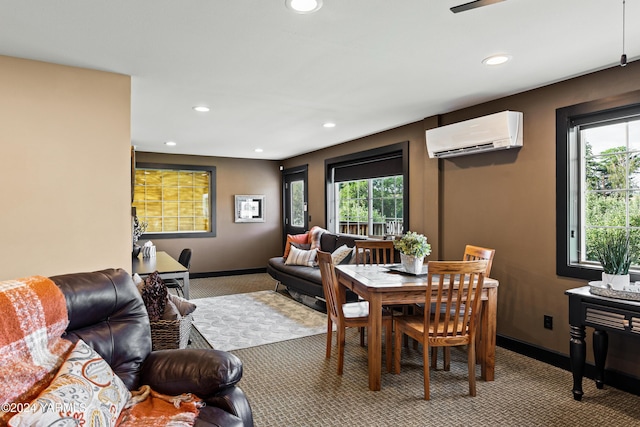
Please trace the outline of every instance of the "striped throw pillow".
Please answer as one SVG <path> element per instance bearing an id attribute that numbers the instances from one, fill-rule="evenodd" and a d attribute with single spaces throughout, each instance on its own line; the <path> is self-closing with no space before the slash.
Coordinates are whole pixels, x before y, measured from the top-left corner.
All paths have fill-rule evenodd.
<path id="1" fill-rule="evenodd" d="M 299 249 L 294 246 L 291 246 L 289 256 L 286 258 L 285 265 L 296 265 L 307 266 L 312 267 L 316 265 L 317 249 L 307 250 L 309 251 Z"/>

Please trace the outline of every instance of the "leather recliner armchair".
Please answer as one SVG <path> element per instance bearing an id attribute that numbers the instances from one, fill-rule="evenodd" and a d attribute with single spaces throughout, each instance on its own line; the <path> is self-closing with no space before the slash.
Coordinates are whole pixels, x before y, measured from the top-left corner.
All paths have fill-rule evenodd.
<path id="1" fill-rule="evenodd" d="M 69 322 L 65 338 L 75 342 L 80 338 L 96 350 L 107 362 L 131 391 L 145 384 L 163 394 L 173 395 L 192 393 L 203 399 L 207 404 L 200 410 L 195 426 L 253 426 L 252 411 L 244 392 L 236 385 L 241 378 L 243 371 L 242 362 L 233 354 L 219 350 L 189 349 L 153 351 L 148 315 L 142 299 L 130 275 L 122 269 L 110 269 L 96 272 L 70 274 L 51 277 L 66 297 Z"/>

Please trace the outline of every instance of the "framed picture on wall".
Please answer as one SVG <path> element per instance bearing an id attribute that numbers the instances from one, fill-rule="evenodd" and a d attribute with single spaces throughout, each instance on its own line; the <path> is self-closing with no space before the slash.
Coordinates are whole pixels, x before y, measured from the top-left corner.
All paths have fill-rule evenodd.
<path id="1" fill-rule="evenodd" d="M 235 223 L 261 222 L 265 222 L 264 209 L 265 199 L 265 195 L 235 195 Z"/>

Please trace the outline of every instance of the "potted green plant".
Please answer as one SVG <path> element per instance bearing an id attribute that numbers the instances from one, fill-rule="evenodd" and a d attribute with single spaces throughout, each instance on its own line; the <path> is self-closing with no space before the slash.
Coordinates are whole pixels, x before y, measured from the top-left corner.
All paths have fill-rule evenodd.
<path id="1" fill-rule="evenodd" d="M 421 273 L 424 260 L 424 257 L 429 255 L 431 252 L 431 246 L 427 241 L 426 236 L 414 232 L 408 231 L 402 238 L 394 241 L 394 246 L 400 253 L 402 265 L 407 272 L 415 274 Z"/>
<path id="2" fill-rule="evenodd" d="M 629 269 L 631 262 L 631 256 L 629 242 L 629 237 L 626 232 L 617 230 L 608 233 L 596 240 L 594 248 L 597 257 L 603 268 L 602 279 L 603 284 L 609 288 L 617 290 L 623 290 L 630 282 Z"/>

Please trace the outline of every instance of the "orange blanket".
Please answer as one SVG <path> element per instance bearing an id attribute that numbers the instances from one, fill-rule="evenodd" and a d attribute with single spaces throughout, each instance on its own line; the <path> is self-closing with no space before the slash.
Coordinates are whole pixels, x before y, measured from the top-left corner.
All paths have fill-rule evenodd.
<path id="1" fill-rule="evenodd" d="M 51 381 L 71 347 L 72 343 L 61 338 L 68 324 L 68 320 L 65 297 L 56 285 L 50 279 L 38 276 L 0 282 L 0 409 L 0 425 L 4 425 L 9 418 L 21 408 L 21 403 L 31 402 Z"/>
<path id="2" fill-rule="evenodd" d="M 143 386 L 138 390 L 132 392 L 132 397 L 123 410 L 117 424 L 120 427 L 159 427 L 163 426 L 172 427 L 188 427 L 193 425 L 203 403 L 200 399 L 191 394 L 185 394 L 178 396 L 169 396 L 158 393 L 154 391 L 148 386 Z"/>

